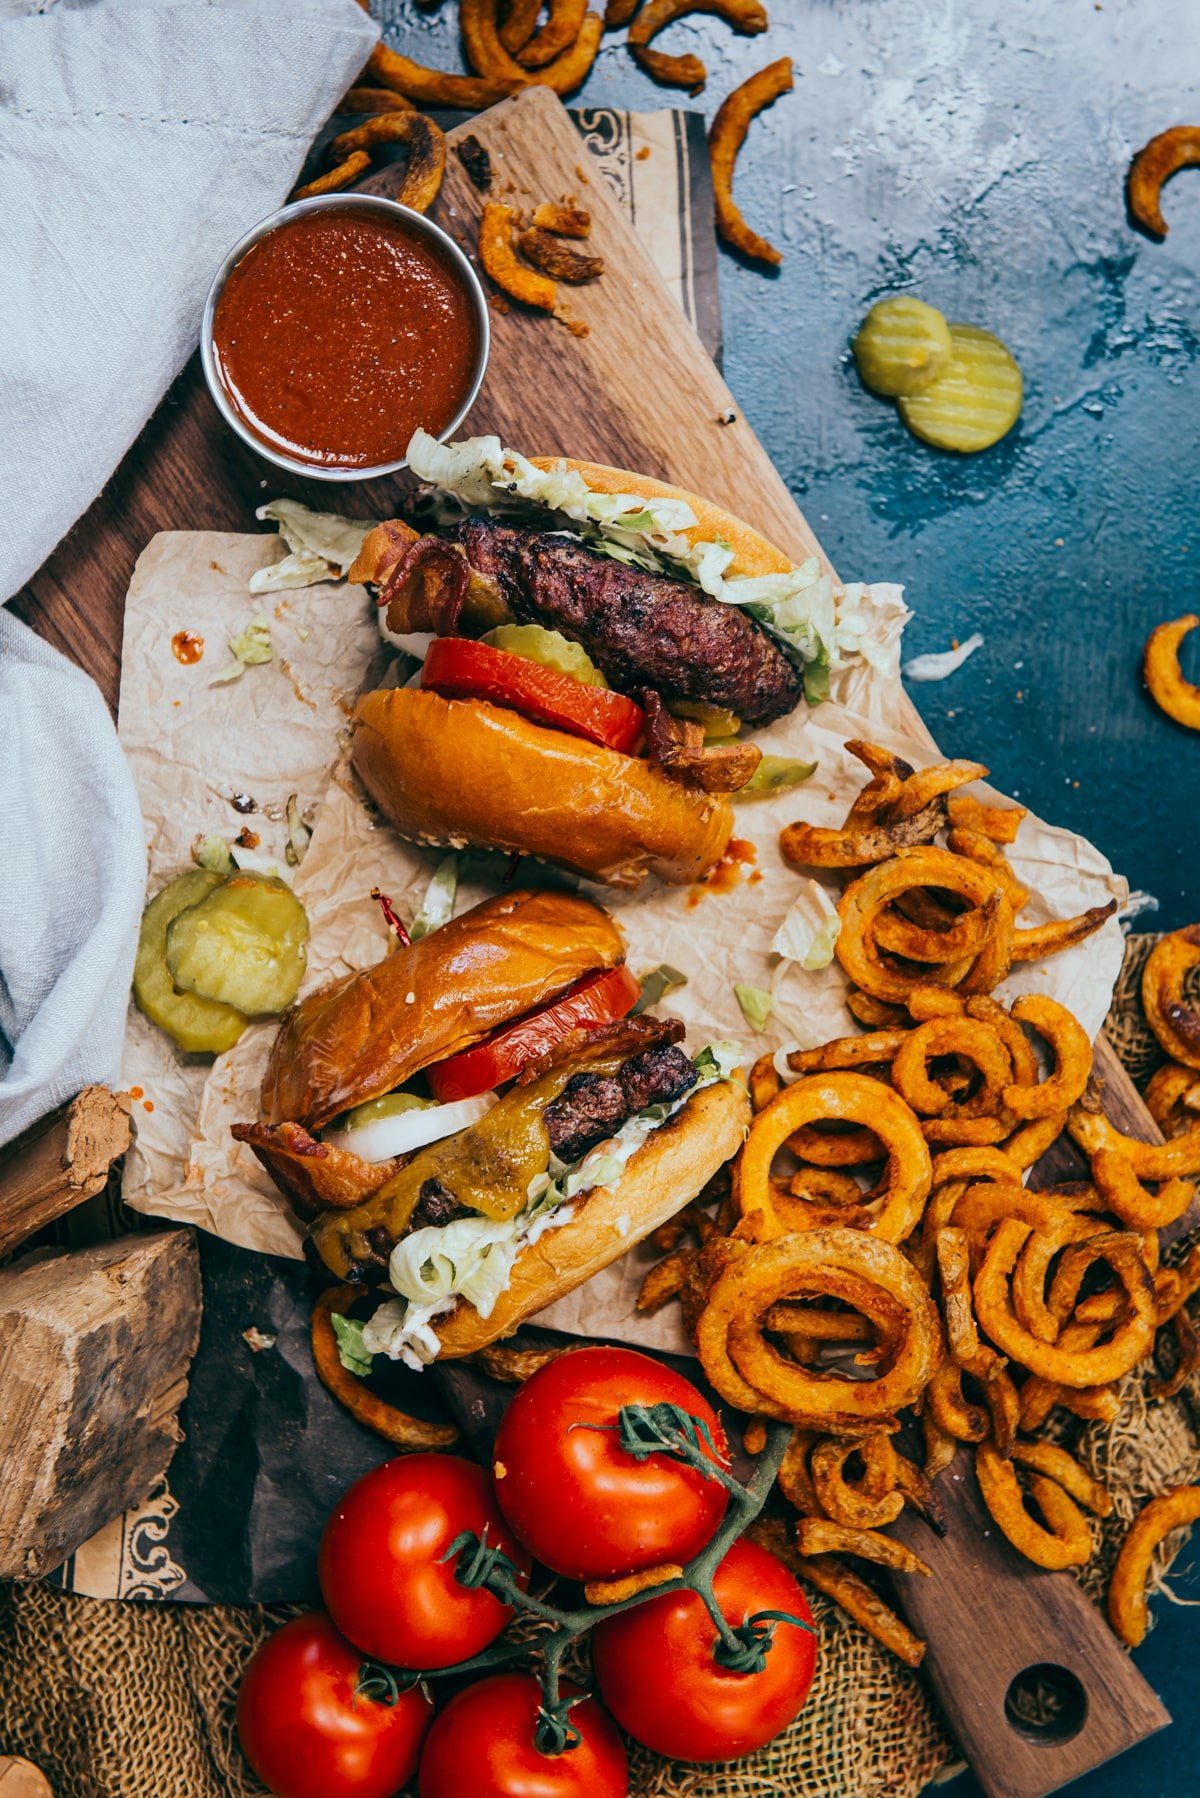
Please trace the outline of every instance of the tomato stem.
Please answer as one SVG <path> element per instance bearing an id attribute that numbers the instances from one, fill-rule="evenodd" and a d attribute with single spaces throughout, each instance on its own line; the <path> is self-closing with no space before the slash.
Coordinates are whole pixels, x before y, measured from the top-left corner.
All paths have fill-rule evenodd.
<path id="1" fill-rule="evenodd" d="M 455 1561 L 455 1578 L 467 1588 L 484 1588 L 509 1608 L 548 1627 L 533 1645 L 541 1656 L 543 1697 L 534 1737 L 539 1752 L 550 1756 L 572 1751 L 580 1736 L 566 1715 L 576 1699 L 563 1700 L 560 1683 L 562 1662 L 568 1649 L 600 1622 L 662 1595 L 690 1589 L 702 1599 L 717 1633 L 712 1655 L 722 1668 L 751 1676 L 763 1671 L 777 1622 L 807 1629 L 812 1627 L 789 1613 L 767 1611 L 745 1618 L 735 1627 L 723 1616 L 715 1596 L 712 1579 L 729 1549 L 760 1512 L 773 1485 L 792 1433 L 789 1425 L 772 1422 L 750 1481 L 745 1486 L 713 1456 L 718 1454 L 706 1424 L 676 1405 L 623 1406 L 618 1425 L 593 1427 L 619 1430 L 622 1449 L 641 1460 L 653 1453 L 668 1454 L 726 1487 L 730 1500 L 720 1526 L 709 1543 L 686 1565 L 681 1576 L 608 1605 L 563 1609 L 524 1590 L 513 1562 L 482 1536 L 464 1530 L 441 1558 Z M 488 1670 L 527 1655 L 532 1644 L 528 1638 L 521 1641 L 502 1641 L 469 1660 L 431 1672 L 427 1677 L 458 1676 Z"/>

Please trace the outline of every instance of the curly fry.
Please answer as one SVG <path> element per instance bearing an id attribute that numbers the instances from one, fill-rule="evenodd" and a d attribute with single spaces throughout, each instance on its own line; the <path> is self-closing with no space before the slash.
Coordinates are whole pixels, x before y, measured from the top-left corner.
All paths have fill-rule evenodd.
<path id="1" fill-rule="evenodd" d="M 1163 184 L 1182 167 L 1200 165 L 1200 126 L 1173 126 L 1152 138 L 1133 158 L 1127 180 L 1127 195 L 1130 212 L 1135 222 L 1148 233 L 1161 238 L 1167 235 L 1168 227 L 1161 210 L 1160 195 Z"/>
<path id="2" fill-rule="evenodd" d="M 335 109 L 338 114 L 368 114 L 373 115 L 390 111 L 404 111 L 413 110 L 412 102 L 396 91 L 382 87 L 355 86 L 348 90 Z"/>
<path id="3" fill-rule="evenodd" d="M 1200 1111 L 1200 1073 L 1176 1062 L 1171 1062 L 1157 1070 L 1150 1080 L 1143 1096 L 1147 1108 L 1165 1136 L 1169 1138 L 1189 1128 Z"/>
<path id="4" fill-rule="evenodd" d="M 1175 1488 L 1151 1500 L 1133 1522 L 1121 1546 L 1109 1584 L 1108 1605 L 1110 1620 L 1116 1633 L 1127 1646 L 1136 1648 L 1144 1638 L 1148 1625 L 1146 1588 L 1152 1556 L 1156 1548 L 1172 1531 L 1189 1526 L 1200 1519 L 1200 1486 Z"/>
<path id="5" fill-rule="evenodd" d="M 640 1593 L 666 1584 L 682 1577 L 683 1569 L 679 1564 L 665 1563 L 615 1580 L 588 1582 L 584 1588 L 585 1598 L 590 1605 L 600 1606 L 622 1602 Z"/>
<path id="6" fill-rule="evenodd" d="M 801 1555 L 805 1557 L 836 1553 L 847 1553 L 902 1573 L 931 1575 L 932 1569 L 919 1555 L 898 1541 L 871 1529 L 849 1527 L 827 1519 L 801 1517 L 795 1527 L 796 1544 Z"/>
<path id="7" fill-rule="evenodd" d="M 1145 646 L 1143 668 L 1146 685 L 1159 709 L 1186 728 L 1200 731 L 1200 687 L 1186 680 L 1180 668 L 1179 648 L 1183 638 L 1200 625 L 1200 617 L 1192 614 L 1160 625 L 1153 631 Z"/>
<path id="8" fill-rule="evenodd" d="M 1164 1143 L 1148 1143 L 1129 1137 L 1116 1128 L 1103 1113 L 1090 1111 L 1078 1102 L 1068 1114 L 1067 1127 L 1072 1137 L 1090 1157 L 1101 1149 L 1111 1149 L 1124 1156 L 1141 1180 L 1166 1181 L 1177 1175 L 1200 1175 L 1200 1124 Z"/>
<path id="9" fill-rule="evenodd" d="M 488 275 L 507 293 L 524 304 L 550 312 L 554 311 L 557 299 L 557 286 L 551 279 L 519 263 L 512 246 L 511 235 L 514 214 L 512 208 L 498 202 L 489 201 L 484 205 L 479 232 L 479 257 Z"/>
<path id="10" fill-rule="evenodd" d="M 692 13 L 714 14 L 724 19 L 741 35 L 755 35 L 768 29 L 766 9 L 756 0 L 648 0 L 630 27 L 627 43 L 634 57 L 652 78 L 661 84 L 685 87 L 695 94 L 705 87 L 707 72 L 705 64 L 693 54 L 669 55 L 646 48 L 657 34 L 679 18 Z"/>
<path id="11" fill-rule="evenodd" d="M 1093 1050 L 1087 1033 L 1067 1009 L 1043 994 L 1021 997 L 1012 1006 L 1012 1016 L 1019 1022 L 1030 1024 L 1051 1047 L 1055 1058 L 1055 1072 L 1037 1086 L 1014 1084 L 1006 1088 L 1003 1095 L 1005 1106 L 1016 1116 L 1024 1120 L 1046 1116 L 1067 1109 L 1083 1095 L 1092 1066 Z"/>
<path id="12" fill-rule="evenodd" d="M 1114 897 L 1104 905 L 1093 907 L 1075 917 L 1025 929 L 1016 929 L 1011 959 L 1016 963 L 1045 958 L 1071 948 L 1101 928 L 1116 913 L 1117 901 Z"/>
<path id="13" fill-rule="evenodd" d="M 996 844 L 1009 845 L 1015 843 L 1021 822 L 1027 815 L 1027 808 L 1017 805 L 999 807 L 984 803 L 969 794 L 955 793 L 948 798 L 947 805 L 951 823 L 956 827 L 969 829 Z"/>
<path id="14" fill-rule="evenodd" d="M 725 241 L 744 254 L 776 266 L 783 260 L 780 252 L 747 225 L 733 198 L 733 177 L 736 158 L 755 115 L 794 86 L 791 59 L 784 56 L 752 76 L 723 100 L 710 129 L 709 139 L 718 231 Z"/>
<path id="15" fill-rule="evenodd" d="M 798 1576 L 830 1598 L 869 1634 L 911 1668 L 919 1667 L 927 1647 L 873 1591 L 833 1555 L 823 1555 L 818 1559 L 808 1559 L 798 1556 L 788 1563 Z"/>
<path id="16" fill-rule="evenodd" d="M 1019 881 L 1002 849 L 981 833 L 964 826 L 955 826 L 948 832 L 947 845 L 951 851 L 990 868 L 995 874 L 1007 893 L 1015 915 L 1022 911 L 1030 898 L 1030 890 Z"/>
<path id="17" fill-rule="evenodd" d="M 509 0 L 506 18 L 499 31 L 500 42 L 514 57 L 529 41 L 536 29 L 542 0 Z"/>
<path id="18" fill-rule="evenodd" d="M 370 156 L 363 151 L 355 151 L 349 155 L 333 169 L 294 190 L 291 196 L 291 201 L 300 201 L 343 190 L 351 185 L 370 165 Z"/>
<path id="19" fill-rule="evenodd" d="M 605 31 L 622 28 L 628 24 L 640 4 L 640 0 L 607 0 L 604 18 Z"/>
<path id="20" fill-rule="evenodd" d="M 526 258 L 552 277 L 572 283 L 581 283 L 595 279 L 603 273 L 604 263 L 602 257 L 586 255 L 572 249 L 553 234 L 533 226 L 519 233 L 517 242 Z"/>
<path id="21" fill-rule="evenodd" d="M 359 1422 L 401 1449 L 418 1450 L 452 1447 L 459 1439 L 459 1430 L 452 1424 L 439 1424 L 408 1415 L 375 1395 L 361 1378 L 342 1366 L 331 1316 L 336 1312 L 342 1316 L 367 1289 L 344 1283 L 322 1291 L 314 1305 L 311 1322 L 311 1342 L 314 1365 L 321 1382 L 339 1403 Z"/>
<path id="22" fill-rule="evenodd" d="M 490 80 L 526 85 L 546 85 L 561 96 L 571 92 L 583 82 L 596 56 L 603 30 L 603 20 L 599 14 L 585 13 L 573 42 L 545 66 L 531 72 L 510 55 L 501 40 L 496 23 L 496 0 L 460 0 L 459 18 L 462 37 L 468 61 L 477 74 Z"/>
<path id="23" fill-rule="evenodd" d="M 1159 1402 L 1176 1397 L 1200 1367 L 1200 1335 L 1186 1312 L 1180 1308 L 1170 1320 L 1169 1327 L 1175 1339 L 1177 1360 L 1174 1372 L 1165 1378 L 1154 1378 L 1147 1383 L 1147 1398 Z"/>
<path id="24" fill-rule="evenodd" d="M 1141 994 L 1147 1020 L 1165 1054 L 1185 1067 L 1200 1071 L 1200 1014 L 1185 999 L 1185 984 L 1194 971 L 1200 967 L 1200 926 L 1194 925 L 1165 935 L 1153 948 L 1143 971 Z M 1200 707 L 1200 689 L 1196 690 Z"/>
<path id="25" fill-rule="evenodd" d="M 846 1528 L 874 1530 L 895 1520 L 904 1507 L 904 1494 L 896 1489 L 897 1455 L 888 1435 L 876 1432 L 854 1440 L 825 1439 L 814 1447 L 809 1458 L 809 1472 L 818 1501 L 827 1518 Z M 862 1457 L 864 1472 L 858 1480 L 849 1479 L 845 1473 L 846 1461 L 857 1451 Z M 802 1546 L 802 1552 L 819 1552 Z"/>
<path id="26" fill-rule="evenodd" d="M 369 150 L 383 143 L 402 143 L 409 146 L 410 158 L 402 180 L 393 198 L 417 211 L 425 213 L 439 192 L 445 169 L 446 143 L 444 134 L 435 122 L 418 112 L 391 112 L 370 118 L 337 137 L 331 145 L 331 155 L 342 155 Z"/>
<path id="27" fill-rule="evenodd" d="M 637 1311 L 653 1313 L 682 1292 L 689 1264 L 696 1251 L 681 1247 L 669 1254 L 661 1261 L 649 1269 L 642 1283 L 637 1300 Z"/>
<path id="28" fill-rule="evenodd" d="M 1013 1546 L 1040 1568 L 1056 1569 L 1085 1564 L 1090 1558 L 1094 1547 L 1089 1525 L 1073 1499 L 1051 1479 L 1036 1473 L 1031 1481 L 1031 1491 L 1047 1526 L 1040 1526 L 1025 1508 L 1024 1497 L 1010 1461 L 1002 1458 L 989 1443 L 984 1442 L 976 1449 L 976 1471 L 982 1496 L 994 1521 Z"/>
<path id="29" fill-rule="evenodd" d="M 1094 1514 L 1101 1517 L 1109 1515 L 1112 1509 L 1112 1496 L 1107 1487 L 1093 1476 L 1063 1448 L 1043 1442 L 1016 1442 L 1012 1448 L 1012 1459 L 1045 1475 Z"/>
<path id="30" fill-rule="evenodd" d="M 494 80 L 453 74 L 421 65 L 379 43 L 372 52 L 366 67 L 367 72 L 384 86 L 421 106 L 473 111 L 485 109 L 530 83 L 526 72 L 518 69 L 519 79 Z"/>
<path id="31" fill-rule="evenodd" d="M 579 35 L 587 8 L 587 0 L 550 0 L 550 15 L 546 24 L 534 35 L 530 35 L 516 48 L 507 43 L 504 29 L 500 33 L 502 43 L 513 52 L 521 66 L 527 69 L 539 69 L 550 63 L 561 53 L 574 44 Z"/>
<path id="32" fill-rule="evenodd" d="M 1195 1181 L 1177 1176 L 1164 1183 L 1156 1195 L 1147 1191 L 1124 1156 L 1112 1150 L 1101 1148 L 1092 1156 L 1091 1163 L 1093 1179 L 1109 1210 L 1125 1225 L 1139 1231 L 1156 1231 L 1174 1222 L 1186 1212 L 1195 1191 Z"/>
<path id="33" fill-rule="evenodd" d="M 748 1455 L 757 1456 L 765 1448 L 768 1437 L 768 1426 L 763 1418 L 750 1418 L 744 1427 L 742 1440 L 743 1450 Z"/>
<path id="34" fill-rule="evenodd" d="M 592 221 L 590 212 L 584 208 L 562 202 L 540 202 L 532 213 L 532 223 L 535 228 L 574 238 L 585 238 L 590 234 Z"/>

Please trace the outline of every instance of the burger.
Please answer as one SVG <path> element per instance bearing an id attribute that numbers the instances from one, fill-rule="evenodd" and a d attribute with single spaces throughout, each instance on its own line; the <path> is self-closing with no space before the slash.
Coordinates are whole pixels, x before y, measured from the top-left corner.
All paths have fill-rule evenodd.
<path id="1" fill-rule="evenodd" d="M 364 1328 L 363 1348 L 420 1367 L 440 1355 L 463 1356 L 504 1335 L 617 1258 L 700 1193 L 741 1144 L 748 1121 L 748 1096 L 732 1070 L 737 1051 L 724 1043 L 686 1054 L 680 1022 L 632 1014 L 640 996 L 618 930 L 600 907 L 566 892 L 516 890 L 488 899 L 359 973 L 347 975 L 305 997 L 286 1015 L 272 1049 L 261 1089 L 262 1119 L 233 1127 L 309 1225 L 312 1248 L 337 1279 L 378 1286 L 384 1301 Z"/>
<path id="2" fill-rule="evenodd" d="M 769 725 L 826 693 L 829 671 L 862 652 L 867 627 L 855 608 L 861 589 L 838 589 L 814 557 L 800 567 L 741 519 L 682 489 L 621 470 L 569 459 L 524 458 L 488 436 L 448 446 L 419 431 L 408 446 L 409 465 L 426 484 L 405 517 L 379 524 L 367 534 L 349 576 L 373 589 L 389 638 L 423 662 L 410 684 L 368 692 L 356 707 L 353 762 L 370 795 L 402 834 L 420 843 L 488 846 L 554 861 L 606 884 L 635 887 L 650 871 L 676 885 L 701 879 L 721 859 L 733 829 L 732 795 L 789 784 L 812 767 L 763 754 L 744 733 Z"/>

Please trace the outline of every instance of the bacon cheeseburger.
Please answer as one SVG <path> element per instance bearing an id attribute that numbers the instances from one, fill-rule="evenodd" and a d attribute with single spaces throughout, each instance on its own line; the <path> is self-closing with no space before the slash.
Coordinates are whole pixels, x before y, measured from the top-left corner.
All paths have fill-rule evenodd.
<path id="1" fill-rule="evenodd" d="M 426 529 L 395 519 L 371 529 L 349 574 L 374 589 L 391 640 L 424 660 L 417 684 L 366 693 L 357 708 L 353 760 L 369 792 L 401 833 L 419 842 L 486 845 L 547 858 L 614 886 L 636 886 L 650 870 L 672 884 L 696 881 L 718 862 L 733 830 L 729 794 L 791 785 L 812 766 L 766 756 L 739 733 L 783 718 L 806 696 L 814 704 L 828 692 L 829 673 L 855 659 L 894 658 L 894 645 L 861 608 L 864 588 L 836 588 L 815 557 L 799 568 L 747 524 L 689 492 L 621 470 L 571 460 L 525 459 L 489 436 L 447 446 L 418 431 L 407 460 L 428 487 L 411 511 Z"/>
<path id="2" fill-rule="evenodd" d="M 715 1043 L 691 1059 L 680 1046 L 681 1023 L 628 1015 L 639 996 L 618 931 L 604 912 L 582 898 L 555 892 L 516 891 L 487 900 L 361 973 L 345 976 L 301 1000 L 283 1020 L 262 1085 L 263 1121 L 234 1127 L 311 1226 L 311 1241 L 338 1279 L 390 1284 L 390 1293 L 364 1330 L 363 1349 L 420 1366 L 440 1355 L 462 1356 L 503 1335 L 617 1258 L 698 1194 L 741 1144 L 749 1119 L 748 1095 L 732 1074 L 736 1049 Z"/>

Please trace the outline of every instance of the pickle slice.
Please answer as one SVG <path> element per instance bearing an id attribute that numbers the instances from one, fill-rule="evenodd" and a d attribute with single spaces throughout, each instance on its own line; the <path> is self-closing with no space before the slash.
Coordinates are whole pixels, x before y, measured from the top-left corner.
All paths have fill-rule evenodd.
<path id="1" fill-rule="evenodd" d="M 393 1091 L 352 1108 L 335 1121 L 334 1128 L 344 1130 L 359 1128 L 383 1118 L 399 1115 L 415 1109 L 430 1109 L 434 1101 L 409 1092 Z"/>
<path id="2" fill-rule="evenodd" d="M 175 984 L 186 991 L 233 1006 L 248 1017 L 280 1014 L 294 1000 L 305 969 L 309 929 L 306 913 L 290 887 L 277 878 L 239 871 L 216 886 L 209 894 L 174 918 L 166 932 L 166 962 Z"/>
<path id="3" fill-rule="evenodd" d="M 905 425 L 919 438 L 939 448 L 962 453 L 980 452 L 998 442 L 1017 422 L 1022 409 L 1023 383 L 1020 369 L 1003 343 L 991 333 L 976 327 L 955 323 L 950 325 L 953 353 L 949 368 L 920 393 L 899 397 L 898 406 Z"/>
<path id="4" fill-rule="evenodd" d="M 165 1031 L 185 1052 L 219 1054 L 234 1046 L 245 1028 L 246 1019 L 232 1007 L 175 989 L 166 961 L 167 928 L 179 914 L 206 898 L 222 882 L 219 874 L 198 869 L 181 875 L 154 897 L 143 914 L 136 953 L 133 980 L 133 996 L 138 1007 L 150 1021 Z"/>
<path id="5" fill-rule="evenodd" d="M 535 662 L 588 686 L 607 689 L 609 683 L 582 646 L 555 630 L 535 624 L 503 624 L 486 633 L 481 640 L 486 644 Z"/>
<path id="6" fill-rule="evenodd" d="M 872 392 L 888 397 L 910 395 L 923 390 L 950 365 L 952 353 L 951 329 L 941 313 L 915 296 L 903 295 L 878 302 L 872 307 L 854 339 L 852 346 L 861 380 Z"/>

